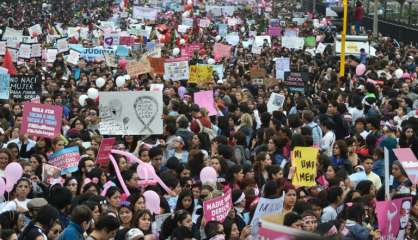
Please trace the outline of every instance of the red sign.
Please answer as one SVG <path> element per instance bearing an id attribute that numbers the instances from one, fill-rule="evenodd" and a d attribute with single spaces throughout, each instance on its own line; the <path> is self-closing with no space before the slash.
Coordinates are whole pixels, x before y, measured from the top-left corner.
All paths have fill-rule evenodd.
<path id="1" fill-rule="evenodd" d="M 101 142 L 97 156 L 96 163 L 99 164 L 105 165 L 106 164 L 109 162 L 109 154 L 110 154 L 113 147 L 116 142 L 116 139 L 114 138 L 103 138 Z"/>
<path id="2" fill-rule="evenodd" d="M 61 133 L 62 115 L 63 110 L 61 106 L 51 105 L 32 102 L 28 102 L 24 104 L 23 113 L 23 120 L 21 130 L 22 133 L 26 133 L 30 135 L 49 138 L 55 138 Z"/>

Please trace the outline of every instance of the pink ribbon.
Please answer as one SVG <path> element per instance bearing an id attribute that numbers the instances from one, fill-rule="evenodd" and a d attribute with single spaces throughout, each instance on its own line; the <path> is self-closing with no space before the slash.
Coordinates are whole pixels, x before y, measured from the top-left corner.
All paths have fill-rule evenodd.
<path id="1" fill-rule="evenodd" d="M 122 178 L 120 170 L 116 161 L 112 155 L 113 154 L 109 154 L 110 161 L 112 162 L 112 166 L 113 165 L 118 179 L 122 188 L 127 196 L 130 196 L 130 193 L 125 183 L 123 178 Z M 114 151 L 113 149 L 112 152 Z"/>

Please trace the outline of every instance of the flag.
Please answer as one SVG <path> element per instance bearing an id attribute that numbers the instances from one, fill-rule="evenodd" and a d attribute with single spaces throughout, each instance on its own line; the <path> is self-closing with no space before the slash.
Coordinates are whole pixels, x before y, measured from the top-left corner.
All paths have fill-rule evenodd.
<path id="1" fill-rule="evenodd" d="M 12 56 L 8 50 L 7 49 L 3 60 L 3 67 L 8 69 L 8 72 L 10 76 L 16 75 L 16 68 L 15 68 L 13 63 Z"/>

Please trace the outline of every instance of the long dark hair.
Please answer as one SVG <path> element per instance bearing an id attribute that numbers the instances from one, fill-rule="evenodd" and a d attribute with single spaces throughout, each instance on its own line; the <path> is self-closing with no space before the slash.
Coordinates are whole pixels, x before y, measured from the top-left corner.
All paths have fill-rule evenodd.
<path id="1" fill-rule="evenodd" d="M 187 211 L 191 214 L 193 214 L 194 208 L 194 201 L 193 192 L 189 189 L 185 189 L 181 191 L 178 197 L 177 203 L 176 204 L 175 211 L 177 211 L 183 209 Z M 192 202 L 189 208 L 185 209 L 182 202 L 185 197 L 191 197 L 192 201 Z"/>

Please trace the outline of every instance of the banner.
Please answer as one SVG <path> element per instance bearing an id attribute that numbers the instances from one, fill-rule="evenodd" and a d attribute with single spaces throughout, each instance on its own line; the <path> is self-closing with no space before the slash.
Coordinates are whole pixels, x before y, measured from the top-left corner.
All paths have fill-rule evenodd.
<path id="1" fill-rule="evenodd" d="M 310 147 L 295 147 L 292 153 L 292 165 L 296 168 L 292 180 L 292 185 L 300 187 L 309 187 L 316 186 L 316 181 L 315 181 L 317 170 L 317 162 L 318 148 Z"/>
<path id="2" fill-rule="evenodd" d="M 251 222 L 252 228 L 252 233 L 255 234 L 258 232 L 259 221 L 261 217 L 267 215 L 281 212 L 283 208 L 283 204 L 284 198 L 282 197 L 274 199 L 270 199 L 261 197 L 258 203 Z"/>
<path id="3" fill-rule="evenodd" d="M 107 165 L 109 161 L 109 154 L 110 154 L 112 149 L 116 142 L 116 139 L 114 138 L 103 138 L 100 145 L 97 155 L 96 162 L 98 164 Z"/>
<path id="4" fill-rule="evenodd" d="M 0 71 L 0 99 L 9 99 L 9 93 L 10 75 L 6 72 Z"/>
<path id="5" fill-rule="evenodd" d="M 159 11 L 158 9 L 146 7 L 134 6 L 133 9 L 132 17 L 135 19 L 154 20 L 156 20 L 158 15 Z"/>
<path id="6" fill-rule="evenodd" d="M 376 212 L 378 223 L 379 228 L 381 236 L 381 239 L 389 240 L 396 239 L 406 239 L 406 229 L 408 224 L 410 212 L 412 205 L 412 197 L 404 197 L 406 198 L 393 199 L 395 200 L 381 201 L 376 203 Z"/>
<path id="7" fill-rule="evenodd" d="M 415 155 L 410 148 L 400 148 L 396 149 L 392 149 L 397 158 L 401 163 L 408 176 L 412 183 L 413 184 L 417 184 L 418 182 L 418 160 L 417 160 Z"/>
<path id="8" fill-rule="evenodd" d="M 189 71 L 190 75 L 188 83 L 196 83 L 198 84 L 205 83 L 212 81 L 212 67 L 209 65 L 191 65 Z"/>
<path id="9" fill-rule="evenodd" d="M 231 55 L 231 46 L 219 43 L 215 43 L 213 50 L 214 57 L 216 61 L 218 61 L 225 57 L 225 58 L 229 59 Z"/>
<path id="10" fill-rule="evenodd" d="M 74 146 L 74 147 L 65 148 L 54 153 L 49 156 L 48 159 L 49 159 L 48 163 L 60 169 L 61 169 L 61 175 L 63 175 L 74 172 L 78 171 L 78 165 L 80 158 L 79 148 L 78 146 Z"/>
<path id="11" fill-rule="evenodd" d="M 143 57 L 138 61 L 129 61 L 127 64 L 126 69 L 128 74 L 132 77 L 136 77 L 136 76 L 144 74 L 149 73 L 152 71 L 151 65 L 147 57 Z"/>
<path id="12" fill-rule="evenodd" d="M 181 58 L 177 59 L 167 59 L 164 64 L 164 79 L 167 80 L 177 81 L 181 80 L 185 80 L 189 78 L 189 67 L 188 60 L 184 58 Z"/>
<path id="13" fill-rule="evenodd" d="M 23 109 L 23 119 L 21 128 L 21 132 L 36 136 L 48 138 L 52 139 L 61 134 L 61 130 L 63 107 L 56 105 L 43 104 L 31 102 L 25 102 Z"/>
<path id="14" fill-rule="evenodd" d="M 34 98 L 38 98 L 41 96 L 42 90 L 41 84 L 42 80 L 41 76 L 39 75 L 17 75 L 19 76 L 15 76 L 11 77 L 10 82 L 10 92 L 11 98 L 22 100 L 30 100 Z"/>
<path id="15" fill-rule="evenodd" d="M 206 108 L 207 109 L 209 113 L 208 116 L 218 115 L 216 114 L 218 113 L 215 107 L 215 103 L 212 89 L 208 91 L 204 91 L 196 92 L 194 94 L 194 102 L 202 108 Z"/>
<path id="16" fill-rule="evenodd" d="M 148 57 L 148 59 L 150 63 L 152 70 L 153 73 L 159 75 L 164 75 L 164 65 L 165 59 L 161 57 Z"/>
<path id="17" fill-rule="evenodd" d="M 289 92 L 304 92 L 305 82 L 306 80 L 307 82 L 309 77 L 308 73 L 304 72 L 285 72 L 284 77 L 284 85 L 288 88 Z"/>
<path id="18" fill-rule="evenodd" d="M 269 113 L 274 113 L 272 112 L 276 111 L 280 110 L 283 106 L 285 100 L 285 96 L 283 95 L 278 94 L 273 92 L 270 96 L 269 100 L 267 104 L 267 109 Z"/>
<path id="19" fill-rule="evenodd" d="M 228 192 L 221 196 L 210 199 L 203 202 L 203 206 L 204 218 L 206 222 L 213 221 L 218 221 L 222 223 L 228 215 L 230 210 L 233 208 L 231 193 L 231 190 L 228 190 Z"/>
<path id="20" fill-rule="evenodd" d="M 162 93 L 156 92 L 147 92 L 143 91 L 139 92 L 133 91 L 127 92 L 99 92 L 99 97 L 100 101 L 99 108 L 99 113 L 101 120 L 99 127 L 101 135 L 158 135 L 163 133 L 163 121 L 162 117 L 163 113 L 163 104 Z"/>
<path id="21" fill-rule="evenodd" d="M 274 222 L 275 219 L 264 219 L 264 218 L 260 220 L 260 226 L 259 230 L 256 234 L 259 239 L 284 240 L 295 240 L 299 239 L 320 240 L 322 237 L 314 233 L 301 230 L 296 228 L 285 226 L 281 224 Z"/>
<path id="22" fill-rule="evenodd" d="M 283 80 L 284 78 L 284 73 L 290 71 L 290 59 L 288 58 L 284 58 L 280 57 L 282 58 L 276 58 L 276 65 L 275 63 L 276 71 L 276 79 L 280 79 Z"/>

